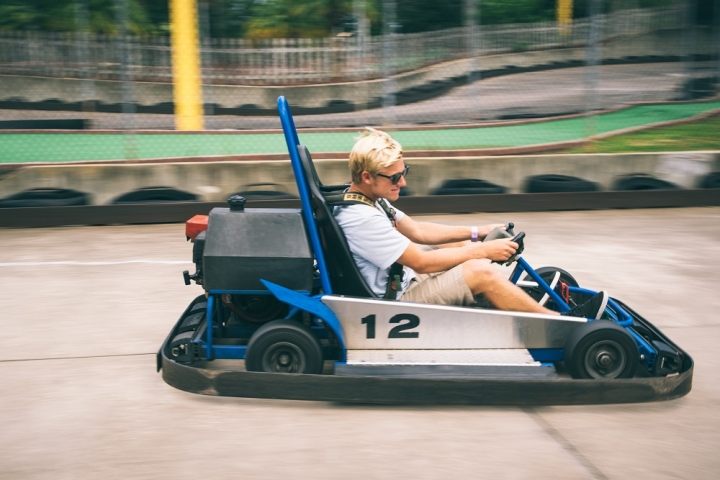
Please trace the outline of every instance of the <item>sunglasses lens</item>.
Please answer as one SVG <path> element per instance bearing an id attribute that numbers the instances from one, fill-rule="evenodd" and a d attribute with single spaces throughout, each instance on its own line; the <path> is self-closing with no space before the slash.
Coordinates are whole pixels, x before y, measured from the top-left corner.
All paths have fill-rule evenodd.
<path id="1" fill-rule="evenodd" d="M 385 178 L 389 179 L 393 185 L 395 185 L 399 182 L 401 178 L 405 177 L 409 169 L 409 166 L 405 166 L 404 170 L 395 174 L 391 176 L 390 176 L 380 173 L 376 174 L 378 175 Z"/>
<path id="2" fill-rule="evenodd" d="M 391 181 L 393 185 L 397 184 L 400 180 L 401 178 L 405 177 L 409 170 L 409 166 L 405 166 L 404 170 L 401 172 L 395 174 L 391 177 Z"/>

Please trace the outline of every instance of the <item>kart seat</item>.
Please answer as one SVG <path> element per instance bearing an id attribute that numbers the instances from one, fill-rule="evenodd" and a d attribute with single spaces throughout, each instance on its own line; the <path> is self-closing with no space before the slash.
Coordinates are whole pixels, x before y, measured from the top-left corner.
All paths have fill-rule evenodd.
<path id="1" fill-rule="evenodd" d="M 369 287 L 362 276 L 354 260 L 345 236 L 340 226 L 336 222 L 332 212 L 333 207 L 328 205 L 322 194 L 346 188 L 348 185 L 325 186 L 321 183 L 316 171 L 309 150 L 303 145 L 298 145 L 297 147 L 301 164 L 308 183 L 312 208 L 324 254 L 331 285 L 335 294 L 367 298 L 374 298 L 378 297 Z"/>

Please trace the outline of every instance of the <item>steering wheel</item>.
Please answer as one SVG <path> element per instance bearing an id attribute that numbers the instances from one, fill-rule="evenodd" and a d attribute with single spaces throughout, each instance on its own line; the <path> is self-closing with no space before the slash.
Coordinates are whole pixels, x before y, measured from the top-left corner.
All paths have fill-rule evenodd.
<path id="1" fill-rule="evenodd" d="M 512 238 L 512 241 L 518 244 L 518 248 L 512 256 L 503 261 L 491 261 L 495 263 L 507 265 L 511 265 L 524 250 L 524 242 L 525 232 L 514 233 L 514 225 L 511 221 L 504 228 L 498 227 L 492 230 L 483 240 L 483 242 L 488 241 L 505 238 Z"/>

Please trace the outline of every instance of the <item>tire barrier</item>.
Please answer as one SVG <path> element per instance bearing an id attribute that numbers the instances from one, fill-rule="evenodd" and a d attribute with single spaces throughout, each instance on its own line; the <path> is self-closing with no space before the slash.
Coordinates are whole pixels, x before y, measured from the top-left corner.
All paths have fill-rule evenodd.
<path id="1" fill-rule="evenodd" d="M 670 190 L 677 189 L 680 187 L 676 184 L 651 176 L 653 175 L 638 173 L 616 177 L 612 186 L 612 190 L 619 191 L 655 190 Z"/>
<path id="2" fill-rule="evenodd" d="M 484 180 L 476 179 L 447 179 L 440 186 L 432 191 L 430 195 L 463 195 L 486 194 L 502 194 L 507 192 L 507 188 Z"/>
<path id="3" fill-rule="evenodd" d="M 597 183 L 577 177 L 555 174 L 543 174 L 529 177 L 526 179 L 524 191 L 527 193 L 548 193 L 571 192 L 592 192 L 600 190 Z"/>
<path id="4" fill-rule="evenodd" d="M 0 199 L 0 208 L 44 207 L 82 206 L 90 204 L 90 197 L 88 193 L 70 189 L 54 188 L 37 188 L 23 191 L 7 197 Z"/>
<path id="5" fill-rule="evenodd" d="M 632 191 L 567 192 L 532 194 L 448 195 L 442 196 L 423 195 L 403 196 L 393 204 L 406 213 L 414 215 L 452 214 L 474 212 L 492 213 L 644 208 L 667 208 L 720 206 L 720 197 L 714 189 L 689 189 Z M 180 202 L 135 204 L 63 206 L 35 208 L 5 208 L 0 215 L 0 228 L 31 228 L 76 225 L 106 225 L 184 223 L 194 215 L 206 215 L 213 207 L 227 207 L 227 201 L 219 202 Z M 300 199 L 273 199 L 269 200 L 249 200 L 245 208 L 300 208 Z"/>
<path id="6" fill-rule="evenodd" d="M 185 191 L 179 190 L 169 187 L 155 186 L 157 187 L 145 187 L 124 194 L 109 202 L 115 205 L 128 204 L 151 203 L 188 202 L 198 202 L 197 195 Z"/>
<path id="7" fill-rule="evenodd" d="M 298 196 L 288 193 L 284 186 L 276 183 L 268 182 L 263 182 L 244 185 L 241 191 L 235 193 L 234 195 L 238 195 L 243 197 L 247 200 L 270 200 L 293 199 L 298 199 Z"/>
<path id="8" fill-rule="evenodd" d="M 83 119 L 50 119 L 48 120 L 14 120 L 0 121 L 0 130 L 35 130 L 39 129 L 46 130 L 84 130 L 90 128 L 90 121 Z"/>
<path id="9" fill-rule="evenodd" d="M 679 94 L 676 100 L 684 101 L 685 100 L 693 100 L 714 97 L 720 88 L 720 82 L 713 76 L 708 76 L 710 77 L 691 78 L 683 82 L 678 88 Z"/>
<path id="10" fill-rule="evenodd" d="M 699 188 L 707 189 L 711 189 L 720 188 L 720 170 L 715 172 L 711 172 L 701 178 L 698 183 Z"/>

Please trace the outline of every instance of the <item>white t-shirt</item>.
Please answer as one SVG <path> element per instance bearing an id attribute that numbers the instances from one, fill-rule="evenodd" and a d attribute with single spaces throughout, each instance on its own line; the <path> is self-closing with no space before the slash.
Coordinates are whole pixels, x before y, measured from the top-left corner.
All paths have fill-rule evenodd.
<path id="1" fill-rule="evenodd" d="M 362 204 L 342 206 L 336 206 L 333 211 L 335 218 L 345 235 L 350 249 L 360 272 L 374 293 L 381 297 L 385 295 L 391 265 L 396 262 L 410 244 L 410 240 L 395 229 L 386 215 L 379 206 L 375 208 Z M 405 273 L 403 279 L 402 292 L 398 292 L 398 299 L 407 288 L 411 280 L 415 275 L 414 270 L 404 266 Z M 405 214 L 401 211 L 396 209 L 396 220 L 398 224 Z"/>

